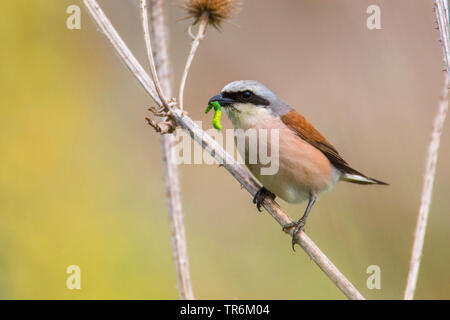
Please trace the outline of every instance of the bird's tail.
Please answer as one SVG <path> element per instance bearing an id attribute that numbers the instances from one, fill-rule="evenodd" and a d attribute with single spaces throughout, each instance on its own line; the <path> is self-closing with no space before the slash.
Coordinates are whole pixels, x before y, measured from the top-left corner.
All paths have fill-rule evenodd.
<path id="1" fill-rule="evenodd" d="M 389 184 L 382 181 L 367 177 L 361 174 L 347 173 L 343 173 L 340 179 L 341 180 L 353 183 L 366 185 L 373 184 L 385 185 L 389 185 Z"/>

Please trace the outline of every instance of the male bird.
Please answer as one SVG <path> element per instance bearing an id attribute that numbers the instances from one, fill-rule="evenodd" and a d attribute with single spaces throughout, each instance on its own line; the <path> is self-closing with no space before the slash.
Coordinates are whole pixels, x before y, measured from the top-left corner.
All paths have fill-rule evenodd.
<path id="1" fill-rule="evenodd" d="M 245 161 L 246 165 L 252 173 L 264 186 L 253 197 L 259 211 L 263 201 L 266 196 L 274 198 L 278 196 L 289 203 L 298 203 L 308 200 L 308 204 L 303 216 L 298 221 L 284 226 L 283 229 L 295 227 L 292 242 L 293 249 L 295 243 L 294 238 L 297 233 L 304 229 L 309 212 L 316 201 L 319 193 L 330 190 L 338 180 L 361 184 L 374 184 L 387 185 L 387 183 L 368 177 L 354 169 L 341 157 L 336 149 L 301 115 L 280 99 L 264 85 L 256 81 L 248 80 L 243 80 L 230 83 L 223 88 L 221 93 L 211 98 L 209 102 L 218 102 L 225 111 L 232 123 L 234 130 L 265 129 L 269 136 L 274 129 L 278 130 L 279 137 L 278 146 L 279 150 L 278 161 L 278 171 L 272 175 L 262 175 L 260 169 L 265 166 L 258 161 L 254 164 L 248 161 L 249 146 L 247 144 L 240 152 Z M 270 148 L 270 138 L 265 147 Z M 259 134 L 257 139 L 261 139 Z"/>

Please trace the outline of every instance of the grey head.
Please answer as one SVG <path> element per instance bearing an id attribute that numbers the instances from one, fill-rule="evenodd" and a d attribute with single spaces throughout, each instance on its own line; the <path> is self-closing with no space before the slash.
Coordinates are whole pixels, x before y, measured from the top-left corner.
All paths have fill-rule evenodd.
<path id="1" fill-rule="evenodd" d="M 221 93 L 211 98 L 208 102 L 218 102 L 223 107 L 233 106 L 235 104 L 250 104 L 260 108 L 269 108 L 275 116 L 281 116 L 293 109 L 280 99 L 270 90 L 265 85 L 253 80 L 238 80 L 240 81 L 235 81 L 228 84 L 222 89 Z"/>

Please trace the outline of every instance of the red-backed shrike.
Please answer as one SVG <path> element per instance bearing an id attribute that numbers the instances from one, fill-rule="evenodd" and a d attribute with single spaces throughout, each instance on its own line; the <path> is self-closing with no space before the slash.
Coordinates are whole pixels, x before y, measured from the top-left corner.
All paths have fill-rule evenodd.
<path id="1" fill-rule="evenodd" d="M 264 130 L 269 133 L 276 129 L 279 136 L 278 146 L 278 171 L 271 175 L 261 175 L 262 163 L 248 163 L 249 146 L 247 144 L 240 152 L 248 168 L 263 186 L 256 194 L 253 200 L 259 211 L 265 195 L 273 198 L 277 196 L 290 203 L 298 203 L 308 200 L 308 204 L 303 216 L 296 222 L 284 226 L 283 229 L 294 227 L 294 235 L 304 228 L 308 214 L 317 199 L 318 194 L 331 189 L 337 181 L 345 181 L 360 184 L 375 184 L 386 185 L 386 183 L 366 176 L 354 169 L 341 157 L 336 149 L 305 118 L 284 102 L 262 84 L 252 80 L 234 81 L 225 86 L 219 94 L 211 98 L 209 102 L 218 102 L 223 108 L 232 123 L 234 130 Z M 271 138 L 266 145 L 270 147 Z"/>

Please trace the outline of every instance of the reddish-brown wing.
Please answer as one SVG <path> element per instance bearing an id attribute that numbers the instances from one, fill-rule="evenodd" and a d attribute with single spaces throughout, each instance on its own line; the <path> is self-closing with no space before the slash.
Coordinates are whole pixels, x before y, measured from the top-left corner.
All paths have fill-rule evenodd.
<path id="1" fill-rule="evenodd" d="M 299 136 L 307 142 L 321 151 L 337 169 L 341 170 L 343 173 L 356 174 L 365 177 L 364 175 L 349 166 L 347 162 L 341 157 L 335 147 L 332 146 L 330 142 L 315 129 L 312 124 L 301 115 L 294 110 L 292 110 L 280 118 L 282 122 Z"/>

